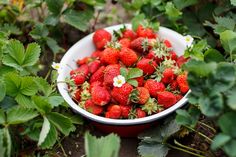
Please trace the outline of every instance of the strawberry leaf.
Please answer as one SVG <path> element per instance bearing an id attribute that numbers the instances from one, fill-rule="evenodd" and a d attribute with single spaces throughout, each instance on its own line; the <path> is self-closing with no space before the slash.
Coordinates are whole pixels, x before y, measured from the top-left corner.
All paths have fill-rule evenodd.
<path id="1" fill-rule="evenodd" d="M 48 103 L 48 102 L 44 97 L 40 96 L 33 96 L 32 99 L 34 101 L 35 107 L 41 114 L 44 114 L 51 111 L 52 107 L 51 104 Z"/>
<path id="2" fill-rule="evenodd" d="M 120 67 L 120 73 L 123 77 L 127 78 L 127 74 L 128 75 L 127 69 L 122 67 L 121 69 Z"/>
<path id="3" fill-rule="evenodd" d="M 0 102 L 3 100 L 6 94 L 6 86 L 5 82 L 1 79 L 0 80 L 0 90 L 1 88 L 0 97 Z"/>
<path id="4" fill-rule="evenodd" d="M 135 87 L 139 86 L 138 85 L 138 84 L 137 80 L 131 79 L 126 82 Z"/>
<path id="5" fill-rule="evenodd" d="M 141 69 L 137 68 L 133 68 L 129 69 L 127 76 L 127 80 L 134 78 L 141 77 L 143 75 L 143 71 Z"/>

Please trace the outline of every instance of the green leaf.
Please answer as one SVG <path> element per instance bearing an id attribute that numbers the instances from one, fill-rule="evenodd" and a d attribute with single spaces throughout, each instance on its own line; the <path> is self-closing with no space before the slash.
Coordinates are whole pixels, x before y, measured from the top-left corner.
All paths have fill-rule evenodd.
<path id="1" fill-rule="evenodd" d="M 234 6 L 236 6 L 236 0 L 230 0 L 231 4 Z"/>
<path id="2" fill-rule="evenodd" d="M 227 103 L 226 103 L 231 109 L 236 110 L 236 86 L 235 84 L 232 88 L 226 91 L 225 95 L 227 99 L 226 100 Z"/>
<path id="3" fill-rule="evenodd" d="M 145 15 L 143 14 L 139 14 L 137 15 L 133 18 L 131 22 L 132 24 L 132 28 L 135 32 L 136 30 L 137 29 L 139 24 L 140 24 L 140 21 L 143 21 L 145 19 Z"/>
<path id="4" fill-rule="evenodd" d="M 52 113 L 49 113 L 46 115 L 50 122 L 59 130 L 65 135 L 68 136 L 71 131 L 74 131 L 75 128 L 74 127 L 71 120 L 67 117 L 59 113 L 54 112 L 50 112 Z"/>
<path id="5" fill-rule="evenodd" d="M 203 114 L 204 114 L 210 117 L 218 116 L 223 110 L 224 106 L 223 105 L 223 99 L 221 94 L 214 94 L 216 95 L 211 95 L 203 97 L 200 98 L 199 102 L 200 108 Z"/>
<path id="6" fill-rule="evenodd" d="M 223 146 L 228 142 L 230 141 L 231 137 L 225 134 L 221 133 L 220 133 L 215 136 L 211 145 L 211 149 L 215 150 L 214 151 L 219 148 Z"/>
<path id="7" fill-rule="evenodd" d="M 126 68 L 121 67 L 120 69 L 120 73 L 123 77 L 127 78 L 127 76 L 128 72 Z"/>
<path id="8" fill-rule="evenodd" d="M 143 71 L 141 69 L 137 68 L 133 68 L 129 69 L 127 76 L 127 80 L 134 78 L 141 77 L 143 75 Z"/>
<path id="9" fill-rule="evenodd" d="M 156 143 L 149 143 L 141 142 L 139 146 L 138 147 L 138 151 L 139 155 L 143 156 L 144 157 L 167 157 L 165 156 L 169 153 L 168 152 L 170 149 L 166 146 L 162 144 Z"/>
<path id="10" fill-rule="evenodd" d="M 230 141 L 223 146 L 223 149 L 226 154 L 231 157 L 235 157 L 236 155 L 236 148 L 235 150 L 236 146 L 236 140 L 235 139 L 231 139 Z"/>
<path id="11" fill-rule="evenodd" d="M 32 100 L 34 101 L 36 109 L 42 114 L 44 114 L 51 111 L 52 107 L 44 97 L 40 96 L 32 96 Z"/>
<path id="12" fill-rule="evenodd" d="M 91 135 L 87 132 L 85 134 L 85 147 L 86 157 L 118 157 L 118 153 L 120 148 L 120 139 L 117 135 L 113 134 L 111 134 L 107 136 L 99 138 L 97 138 Z"/>
<path id="13" fill-rule="evenodd" d="M 24 94 L 19 93 L 15 98 L 16 102 L 23 107 L 32 108 L 34 108 L 34 105 L 30 97 L 28 96 L 22 95 Z"/>
<path id="14" fill-rule="evenodd" d="M 48 46 L 53 52 L 55 54 L 63 50 L 58 44 L 57 41 L 52 38 L 48 37 L 46 38 L 46 42 Z"/>
<path id="15" fill-rule="evenodd" d="M 18 105 L 14 98 L 7 96 L 5 96 L 3 100 L 3 101 L 0 102 L 0 108 L 1 108 L 5 111 L 6 111 L 12 107 L 17 106 Z"/>
<path id="16" fill-rule="evenodd" d="M 226 52 L 229 52 L 232 56 L 232 54 L 236 49 L 236 43 L 235 45 L 236 41 L 236 33 L 230 30 L 227 30 L 221 33 L 220 34 L 220 38 L 222 45 Z"/>
<path id="17" fill-rule="evenodd" d="M 44 79 L 40 77 L 37 77 L 34 79 L 36 84 L 37 84 L 38 87 L 37 87 L 39 91 L 41 91 L 44 95 L 44 96 L 48 97 L 53 91 L 53 90 L 49 83 Z"/>
<path id="18" fill-rule="evenodd" d="M 68 119 L 69 117 L 73 124 L 83 125 L 82 124 L 84 123 L 82 117 L 80 115 L 76 115 L 68 116 L 67 114 Z"/>
<path id="19" fill-rule="evenodd" d="M 218 50 L 214 49 L 208 49 L 204 54 L 204 61 L 209 62 L 221 62 L 225 61 L 224 57 Z"/>
<path id="20" fill-rule="evenodd" d="M 50 130 L 50 123 L 46 117 L 44 115 L 43 119 L 44 117 L 43 126 L 42 124 L 42 129 L 41 129 L 38 141 L 38 146 L 40 146 L 45 140 Z"/>
<path id="21" fill-rule="evenodd" d="M 2 80 L 4 79 L 0 79 L 0 90 L 1 88 L 0 97 L 0 102 L 3 100 L 6 94 L 6 85 L 4 81 Z"/>
<path id="22" fill-rule="evenodd" d="M 167 2 L 165 8 L 165 12 L 168 17 L 171 21 L 175 21 L 179 19 L 181 17 L 182 13 L 180 10 L 178 10 L 172 2 Z"/>
<path id="23" fill-rule="evenodd" d="M 22 66 L 24 67 L 28 66 L 32 66 L 37 63 L 38 59 L 39 61 L 40 51 L 41 51 L 40 46 L 36 43 L 32 43 L 28 44 L 28 45 L 26 49 L 25 55 L 24 62 Z"/>
<path id="24" fill-rule="evenodd" d="M 48 98 L 48 102 L 54 107 L 56 107 L 60 105 L 64 102 L 64 99 L 60 96 L 51 96 L 49 97 Z"/>
<path id="25" fill-rule="evenodd" d="M 35 85 L 34 77 L 26 76 L 28 77 L 22 77 L 21 82 L 20 92 L 24 95 L 28 96 L 32 96 L 36 94 L 38 90 L 37 86 L 38 87 L 36 83 Z"/>
<path id="26" fill-rule="evenodd" d="M 182 10 L 182 9 L 195 4 L 198 3 L 198 0 L 173 0 L 173 2 L 178 9 L 181 10 Z"/>
<path id="27" fill-rule="evenodd" d="M 4 124 L 6 119 L 4 111 L 0 108 L 0 124 Z"/>
<path id="28" fill-rule="evenodd" d="M 6 89 L 6 94 L 10 96 L 15 97 L 19 92 L 20 87 L 21 83 L 21 79 L 19 77 L 16 73 L 9 73 L 4 76 L 4 81 L 7 88 Z"/>
<path id="29" fill-rule="evenodd" d="M 234 112 L 229 112 L 224 114 L 219 118 L 218 123 L 223 133 L 231 136 L 235 138 L 236 136 L 236 126 L 234 122 L 234 120 L 236 117 L 236 113 Z"/>
<path id="30" fill-rule="evenodd" d="M 46 26 L 41 23 L 37 23 L 35 26 L 35 28 L 29 33 L 33 39 L 39 40 L 42 39 L 46 38 L 48 36 L 49 32 Z"/>
<path id="31" fill-rule="evenodd" d="M 50 128 L 49 132 L 46 137 L 46 139 L 44 141 L 40 146 L 43 150 L 44 149 L 52 148 L 52 147 L 56 142 L 58 138 L 58 134 L 56 128 L 51 124 L 50 123 Z"/>
<path id="32" fill-rule="evenodd" d="M 50 12 L 51 12 L 55 15 L 61 14 L 59 13 L 61 12 L 64 2 L 64 0 L 46 0 L 47 5 Z"/>
<path id="33" fill-rule="evenodd" d="M 7 113 L 7 123 L 10 124 L 18 124 L 26 122 L 38 116 L 38 112 L 33 109 L 20 107 L 13 107 L 15 108 L 11 108 Z"/>
<path id="34" fill-rule="evenodd" d="M 59 20 L 59 16 L 56 16 L 52 14 L 52 15 L 47 16 L 44 21 L 45 26 L 46 25 L 55 26 L 58 24 Z"/>
<path id="35" fill-rule="evenodd" d="M 90 20 L 93 16 L 93 12 L 95 12 L 91 9 L 87 8 L 86 10 L 82 11 L 77 11 L 70 9 L 65 12 L 63 18 L 64 16 L 64 21 L 74 27 L 82 31 L 86 31 L 88 29 L 88 25 Z"/>
<path id="36" fill-rule="evenodd" d="M 0 129 L 0 143 L 2 143 L 2 147 L 3 146 L 2 148 L 0 144 L 0 151 L 2 149 L 4 150 L 0 152 L 0 156 L 1 155 L 4 157 L 10 157 L 11 155 L 11 151 L 12 145 L 11 138 L 8 128 L 2 128 L 4 129 Z"/>
<path id="37" fill-rule="evenodd" d="M 138 83 L 137 80 L 133 79 L 131 79 L 126 82 L 135 87 L 138 87 Z"/>
<path id="38" fill-rule="evenodd" d="M 188 126 L 191 125 L 192 121 L 191 120 L 191 115 L 185 110 L 180 109 L 176 111 L 177 115 L 176 118 L 176 122 L 180 125 L 184 125 Z"/>
<path id="39" fill-rule="evenodd" d="M 21 32 L 20 29 L 16 26 L 12 24 L 5 23 L 1 28 L 0 26 L 0 31 L 1 31 L 7 34 L 8 35 L 14 34 L 15 35 L 21 35 L 22 34 L 22 30 Z"/>

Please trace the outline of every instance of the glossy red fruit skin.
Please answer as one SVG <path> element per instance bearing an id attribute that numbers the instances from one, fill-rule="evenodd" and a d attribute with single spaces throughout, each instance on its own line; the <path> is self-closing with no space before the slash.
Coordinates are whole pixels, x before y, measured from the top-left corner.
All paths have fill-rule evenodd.
<path id="1" fill-rule="evenodd" d="M 143 72 L 143 73 L 149 75 L 153 74 L 155 71 L 155 69 L 157 66 L 156 62 L 151 59 L 144 58 L 142 59 L 139 61 L 138 60 L 137 67 L 138 68 L 144 71 Z"/>
<path id="2" fill-rule="evenodd" d="M 139 94 L 138 93 L 139 101 L 136 103 L 141 104 L 145 104 L 150 97 L 149 90 L 147 88 L 143 87 L 138 87 L 136 88 Z"/>
<path id="3" fill-rule="evenodd" d="M 146 112 L 144 111 L 140 108 L 136 108 L 136 117 L 138 118 L 142 118 L 146 117 Z"/>
<path id="4" fill-rule="evenodd" d="M 178 84 L 176 80 L 175 80 L 170 83 L 170 87 L 172 91 L 178 90 Z"/>
<path id="5" fill-rule="evenodd" d="M 186 73 L 184 74 L 178 75 L 176 80 L 177 80 L 178 85 L 180 90 L 182 94 L 185 94 L 189 89 L 188 83 L 187 80 L 187 74 Z"/>
<path id="6" fill-rule="evenodd" d="M 178 67 L 180 67 L 190 59 L 188 58 L 184 58 L 184 56 L 180 56 L 179 58 L 178 56 L 177 62 L 176 60 Z"/>
<path id="7" fill-rule="evenodd" d="M 169 40 L 165 39 L 164 42 L 164 43 L 167 48 L 171 48 L 172 46 L 171 42 Z"/>
<path id="8" fill-rule="evenodd" d="M 101 49 L 105 48 L 104 47 L 107 43 L 107 42 L 111 41 L 111 37 L 112 37 L 110 33 L 107 31 L 103 29 L 100 29 L 96 31 L 95 32 L 93 36 L 93 43 L 95 44 L 96 48 L 101 50 Z"/>
<path id="9" fill-rule="evenodd" d="M 76 62 L 78 66 L 82 66 L 81 65 L 89 63 L 91 60 L 94 60 L 90 57 L 85 57 L 82 59 L 78 59 Z"/>
<path id="10" fill-rule="evenodd" d="M 112 97 L 118 102 L 120 103 L 118 104 L 127 105 L 130 103 L 129 100 L 129 96 L 131 92 L 133 89 L 132 85 L 131 85 L 127 83 L 124 84 L 120 87 L 114 87 L 111 93 Z"/>
<path id="11" fill-rule="evenodd" d="M 138 37 L 152 38 L 156 38 L 157 36 L 155 32 L 150 28 L 145 28 L 141 25 L 139 25 L 136 31 Z"/>
<path id="12" fill-rule="evenodd" d="M 144 87 L 148 89 L 149 93 L 152 97 L 156 97 L 157 96 L 157 92 L 161 92 L 165 90 L 165 87 L 163 83 L 159 82 L 155 81 L 157 80 L 151 79 L 149 79 L 145 82 Z"/>
<path id="13" fill-rule="evenodd" d="M 98 50 L 95 50 L 91 55 L 91 57 L 96 58 L 100 58 L 102 54 L 102 51 Z"/>
<path id="14" fill-rule="evenodd" d="M 143 76 L 139 77 L 135 78 L 135 79 L 138 83 L 138 87 L 142 87 L 144 83 L 144 77 Z"/>
<path id="15" fill-rule="evenodd" d="M 177 101 L 175 95 L 173 93 L 166 91 L 162 91 L 164 92 L 158 92 L 157 94 L 157 98 L 158 104 L 162 105 L 165 109 L 170 107 L 174 105 Z"/>
<path id="16" fill-rule="evenodd" d="M 122 63 L 127 66 L 130 66 L 137 62 L 138 58 L 137 54 L 132 49 L 125 47 L 123 47 L 120 52 L 119 55 L 119 57 Z"/>
<path id="17" fill-rule="evenodd" d="M 162 75 L 163 75 L 162 80 L 161 78 L 161 82 L 165 83 L 163 84 L 168 84 L 172 82 L 175 78 L 175 75 L 173 69 L 169 68 L 168 68 L 166 69 L 165 69 Z"/>
<path id="18" fill-rule="evenodd" d="M 102 82 L 103 82 L 104 78 L 104 74 L 105 66 L 101 66 L 98 70 L 91 75 L 90 80 L 89 79 L 90 84 L 97 81 Z"/>
<path id="19" fill-rule="evenodd" d="M 101 65 L 101 64 L 99 60 L 94 60 L 94 61 L 89 63 L 88 65 L 90 74 L 92 74 L 98 70 Z"/>
<path id="20" fill-rule="evenodd" d="M 101 106 L 99 106 L 93 103 L 93 102 L 90 98 L 88 101 L 87 99 L 84 105 L 85 110 L 91 113 L 96 115 L 100 115 L 103 111 L 103 107 Z"/>
<path id="21" fill-rule="evenodd" d="M 177 54 L 173 51 L 168 52 L 170 53 L 170 58 L 175 61 L 179 60 L 178 59 L 178 58 Z M 169 57 L 168 56 L 168 58 L 169 58 Z"/>
<path id="22" fill-rule="evenodd" d="M 183 98 L 183 96 L 179 94 L 177 94 L 176 96 L 175 94 L 176 100 L 177 102 Z"/>
<path id="23" fill-rule="evenodd" d="M 121 118 L 122 111 L 120 106 L 118 105 L 111 105 L 108 111 L 110 113 L 106 116 L 109 116 L 107 118 L 117 119 Z"/>
<path id="24" fill-rule="evenodd" d="M 131 106 L 126 106 L 128 105 L 124 106 L 122 105 L 120 106 L 121 110 L 121 116 L 126 119 L 128 118 L 131 110 Z"/>
<path id="25" fill-rule="evenodd" d="M 142 53 L 144 52 L 143 45 L 142 47 L 143 41 L 146 39 L 142 37 L 138 37 L 140 38 L 137 38 L 131 42 L 130 47 L 132 49 L 137 52 Z"/>
<path id="26" fill-rule="evenodd" d="M 109 102 L 111 98 L 110 94 L 106 89 L 105 87 L 98 86 L 94 86 L 91 90 L 91 98 L 92 100 L 96 105 L 103 106 L 109 103 Z"/>
<path id="27" fill-rule="evenodd" d="M 124 35 L 121 37 L 126 38 L 127 38 L 131 40 L 131 41 L 135 39 L 137 36 L 135 32 L 130 29 L 126 29 L 122 34 Z"/>
<path id="28" fill-rule="evenodd" d="M 120 76 L 120 65 L 118 64 L 114 64 L 106 66 L 105 70 L 104 71 L 104 85 L 109 87 L 113 87 L 113 81 L 114 77 L 118 76 L 119 74 Z"/>
<path id="29" fill-rule="evenodd" d="M 87 64 L 84 64 L 82 65 L 78 68 L 74 70 L 73 69 L 70 73 L 71 77 L 74 81 L 76 85 L 80 85 L 84 83 L 86 80 L 89 73 L 89 69 Z"/>
<path id="30" fill-rule="evenodd" d="M 117 64 L 119 59 L 119 50 L 112 48 L 106 48 L 103 52 L 101 58 L 101 62 L 104 64 Z"/>
<path id="31" fill-rule="evenodd" d="M 125 47 L 130 48 L 131 41 L 129 41 L 131 40 L 127 38 L 123 38 L 119 40 L 119 44 L 120 43 L 122 48 Z"/>
<path id="32" fill-rule="evenodd" d="M 161 63 L 164 59 L 165 58 L 160 58 L 156 57 L 154 51 L 152 50 L 148 51 L 150 52 L 144 57 L 150 59 L 154 59 L 157 64 Z"/>
<path id="33" fill-rule="evenodd" d="M 77 89 L 74 94 L 73 99 L 75 99 L 78 103 L 80 101 L 81 97 L 80 93 L 81 95 L 81 90 L 79 89 Z"/>

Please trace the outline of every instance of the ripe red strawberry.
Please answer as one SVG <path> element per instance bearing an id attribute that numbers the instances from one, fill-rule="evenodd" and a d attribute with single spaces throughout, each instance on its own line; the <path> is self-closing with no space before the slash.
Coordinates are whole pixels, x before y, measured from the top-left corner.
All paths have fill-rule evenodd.
<path id="1" fill-rule="evenodd" d="M 177 60 L 178 61 L 176 61 L 178 66 L 181 67 L 184 63 L 188 61 L 189 58 L 184 58 L 184 56 L 180 56 Z"/>
<path id="2" fill-rule="evenodd" d="M 144 57 L 150 59 L 154 59 L 157 64 L 158 64 L 164 60 L 164 58 L 159 58 L 156 56 L 155 55 L 154 51 L 152 50 L 148 51 L 150 52 Z"/>
<path id="3" fill-rule="evenodd" d="M 176 100 L 177 102 L 183 98 L 183 96 L 179 94 L 177 94 L 176 96 L 175 94 Z"/>
<path id="4" fill-rule="evenodd" d="M 107 42 L 111 41 L 111 37 L 112 37 L 110 33 L 103 29 L 100 29 L 96 31 L 95 32 L 93 36 L 93 41 L 97 49 L 103 49 L 104 47 L 107 43 Z"/>
<path id="5" fill-rule="evenodd" d="M 84 64 L 86 64 L 92 61 L 94 59 L 90 57 L 85 57 L 81 59 L 78 59 L 76 62 L 78 66 L 80 66 Z"/>
<path id="6" fill-rule="evenodd" d="M 142 53 L 143 53 L 149 50 L 149 43 L 147 39 L 142 37 L 138 37 L 140 38 L 137 38 L 131 42 L 130 46 L 131 48 L 132 49 L 137 52 Z"/>
<path id="7" fill-rule="evenodd" d="M 176 53 L 173 51 L 168 52 L 170 53 L 170 58 L 173 60 L 177 61 L 178 57 Z M 168 57 L 167 56 L 167 58 L 168 58 Z"/>
<path id="8" fill-rule="evenodd" d="M 109 106 L 109 108 L 108 113 L 107 111 L 105 117 L 108 118 L 118 119 L 121 118 L 122 112 L 121 107 L 118 105 L 113 105 Z"/>
<path id="9" fill-rule="evenodd" d="M 76 69 L 71 71 L 70 73 L 71 77 L 74 81 L 76 85 L 80 85 L 86 81 L 84 80 L 86 80 L 89 73 L 89 69 L 87 64 L 83 64 L 83 65 Z"/>
<path id="10" fill-rule="evenodd" d="M 143 73 L 149 75 L 153 74 L 155 71 L 155 69 L 157 66 L 156 62 L 151 59 L 147 59 L 145 58 L 141 59 L 139 62 L 138 60 L 137 67 L 138 68 L 144 71 L 143 72 Z"/>
<path id="11" fill-rule="evenodd" d="M 170 84 L 170 88 L 173 92 L 174 91 L 178 89 L 178 84 L 176 80 L 175 80 L 171 82 Z"/>
<path id="12" fill-rule="evenodd" d="M 104 85 L 109 87 L 113 87 L 113 81 L 114 77 L 118 76 L 119 74 L 120 76 L 120 65 L 118 64 L 113 64 L 106 66 L 106 67 L 104 71 Z"/>
<path id="13" fill-rule="evenodd" d="M 102 113 L 103 111 L 103 107 L 101 106 L 95 105 L 93 101 L 90 99 L 88 101 L 87 99 L 84 105 L 85 110 L 93 114 L 98 115 Z"/>
<path id="14" fill-rule="evenodd" d="M 119 55 L 119 57 L 123 64 L 127 66 L 130 66 L 137 62 L 138 58 L 137 54 L 131 49 L 127 48 L 128 47 L 123 47 L 120 52 Z"/>
<path id="15" fill-rule="evenodd" d="M 171 48 L 172 46 L 172 45 L 169 40 L 165 39 L 164 42 L 164 43 L 167 48 Z"/>
<path id="16" fill-rule="evenodd" d="M 73 99 L 75 99 L 78 103 L 81 99 L 81 89 L 77 89 L 74 93 L 73 91 Z"/>
<path id="17" fill-rule="evenodd" d="M 157 92 L 160 92 L 165 90 L 165 87 L 163 83 L 159 82 L 155 81 L 157 80 L 151 79 L 149 79 L 145 82 L 144 87 L 147 88 L 149 92 L 152 97 L 156 97 L 157 96 Z"/>
<path id="18" fill-rule="evenodd" d="M 164 76 L 162 78 L 161 81 L 162 82 L 165 84 L 171 83 L 175 78 L 175 75 L 173 69 L 169 68 L 166 68 L 163 73 L 162 75 Z"/>
<path id="19" fill-rule="evenodd" d="M 153 31 L 154 30 L 148 27 L 146 28 L 141 25 L 139 25 L 136 31 L 138 37 L 154 38 L 158 37 L 157 36 L 155 32 Z"/>
<path id="20" fill-rule="evenodd" d="M 121 37 L 126 38 L 127 38 L 131 40 L 131 41 L 135 39 L 136 37 L 136 33 L 130 29 L 127 29 L 121 33 L 124 35 Z"/>
<path id="21" fill-rule="evenodd" d="M 109 103 L 109 102 L 111 98 L 110 94 L 105 87 L 98 86 L 94 86 L 91 90 L 91 98 L 92 100 L 96 105 L 103 106 Z"/>
<path id="22" fill-rule="evenodd" d="M 121 110 L 121 116 L 124 118 L 128 118 L 131 111 L 131 106 L 121 106 L 123 105 L 120 106 Z"/>
<path id="23" fill-rule="evenodd" d="M 178 85 L 180 90 L 182 94 L 185 94 L 189 89 L 188 83 L 187 80 L 187 73 L 179 75 L 178 75 L 176 80 L 177 80 Z"/>
<path id="24" fill-rule="evenodd" d="M 114 87 L 111 93 L 112 97 L 118 102 L 122 105 L 128 105 L 129 103 L 129 96 L 133 89 L 132 85 L 131 85 L 127 83 L 124 84 L 120 87 Z"/>
<path id="25" fill-rule="evenodd" d="M 175 95 L 173 93 L 166 91 L 162 91 L 164 92 L 158 92 L 157 95 L 158 104 L 163 105 L 164 108 L 168 108 L 175 104 L 177 101 Z"/>
<path id="26" fill-rule="evenodd" d="M 101 65 L 100 61 L 98 60 L 94 60 L 94 61 L 89 63 L 88 65 L 89 69 L 89 72 L 92 74 L 98 70 Z"/>
<path id="27" fill-rule="evenodd" d="M 108 47 L 108 48 L 105 49 L 102 54 L 101 58 L 101 62 L 105 64 L 117 64 L 119 59 L 119 50 L 116 50 L 118 49 Z"/>
<path id="28" fill-rule="evenodd" d="M 96 82 L 92 82 L 90 85 L 89 92 L 91 93 L 92 88 L 96 86 L 103 86 L 102 82 L 98 81 L 94 81 Z"/>
<path id="29" fill-rule="evenodd" d="M 100 58 L 102 54 L 102 51 L 98 50 L 94 51 L 91 55 L 91 57 L 96 58 Z"/>
<path id="30" fill-rule="evenodd" d="M 136 108 L 136 118 L 142 118 L 146 117 L 146 112 L 144 111 L 140 108 Z"/>
<path id="31" fill-rule="evenodd" d="M 138 87 L 132 91 L 130 95 L 130 100 L 135 103 L 141 104 L 145 104 L 150 97 L 150 95 L 148 89 L 144 87 Z"/>
<path id="32" fill-rule="evenodd" d="M 91 76 L 89 81 L 90 83 L 98 81 L 101 82 L 103 82 L 104 78 L 104 74 L 105 66 L 101 66 L 96 72 L 91 75 L 93 76 Z"/>
<path id="33" fill-rule="evenodd" d="M 119 40 L 119 42 L 121 45 L 121 47 L 125 47 L 130 48 L 131 41 L 129 41 L 131 40 L 127 38 L 123 38 Z"/>
<path id="34" fill-rule="evenodd" d="M 139 77 L 135 78 L 135 79 L 138 83 L 138 87 L 142 87 L 144 83 L 144 77 L 143 76 Z"/>

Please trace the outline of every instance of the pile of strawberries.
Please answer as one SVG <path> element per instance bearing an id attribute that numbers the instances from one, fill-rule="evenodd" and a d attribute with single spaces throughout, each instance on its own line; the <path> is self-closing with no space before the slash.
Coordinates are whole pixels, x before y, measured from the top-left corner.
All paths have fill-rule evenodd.
<path id="1" fill-rule="evenodd" d="M 70 71 L 70 78 L 68 82 L 69 90 L 74 101 L 82 108 L 93 114 L 115 119 L 131 119 L 144 117 L 158 113 L 170 107 L 180 100 L 189 89 L 187 82 L 187 73 L 180 69 L 181 65 L 187 60 L 182 56 L 178 57 L 172 47 L 172 45 L 168 39 L 160 39 L 157 34 L 152 28 L 139 25 L 136 31 L 134 31 L 125 27 L 113 32 L 113 35 L 104 29 L 100 29 L 95 32 L 93 36 L 93 42 L 96 48 L 92 55 L 81 59 L 76 60 L 78 67 Z"/>

